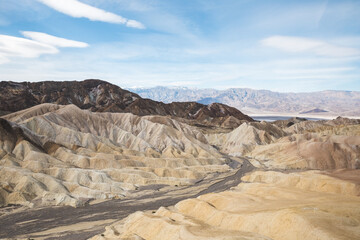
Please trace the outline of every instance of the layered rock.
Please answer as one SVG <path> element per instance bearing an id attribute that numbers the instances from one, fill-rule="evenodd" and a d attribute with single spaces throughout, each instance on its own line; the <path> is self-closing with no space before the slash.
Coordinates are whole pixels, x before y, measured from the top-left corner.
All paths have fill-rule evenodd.
<path id="1" fill-rule="evenodd" d="M 74 105 L 65 105 L 44 104 L 8 115 L 1 119 L 0 150 L 0 159 L 1 205 L 12 204 L 62 204 L 76 206 L 85 202 L 89 199 L 121 198 L 139 186 L 153 184 L 185 185 L 190 184 L 204 177 L 213 172 L 221 172 L 230 170 L 225 161 L 217 150 L 209 145 L 204 135 L 193 127 L 170 118 L 161 116 L 150 116 L 142 117 L 127 113 L 94 113 L 87 110 L 82 110 Z"/>
<path id="2" fill-rule="evenodd" d="M 360 124 L 360 119 L 351 119 L 339 117 L 337 118 L 332 120 L 310 121 L 299 121 L 292 124 L 283 130 L 290 134 L 299 133 L 316 132 L 320 132 L 324 130 L 330 130 L 335 128 L 347 127 Z M 340 135 L 334 132 L 330 132 L 329 134 L 335 134 Z M 351 131 L 345 131 L 344 133 L 346 132 L 346 134 L 350 133 Z"/>
<path id="3" fill-rule="evenodd" d="M 316 127 L 317 133 L 294 134 L 290 136 L 281 138 L 270 144 L 266 145 L 256 146 L 253 151 L 246 155 L 253 158 L 252 163 L 258 166 L 269 168 L 277 168 L 286 169 L 290 168 L 307 169 L 336 169 L 347 168 L 354 169 L 359 168 L 360 150 L 360 125 L 350 125 L 352 126 Z"/>
<path id="4" fill-rule="evenodd" d="M 360 150 L 360 127 L 359 120 L 342 118 L 328 121 L 307 121 L 303 119 L 291 119 L 274 123 L 260 122 L 262 123 L 244 123 L 229 133 L 211 134 L 207 134 L 206 136 L 210 144 L 215 146 L 222 152 L 234 156 L 242 156 L 249 157 L 253 165 L 260 168 L 277 169 L 336 169 L 347 168 L 354 169 L 359 168 Z"/>
<path id="5" fill-rule="evenodd" d="M 210 134 L 206 136 L 211 144 L 216 146 L 223 152 L 235 156 L 240 156 L 252 151 L 257 145 L 264 145 L 269 144 L 273 142 L 279 138 L 285 136 L 286 134 L 284 131 L 275 125 L 262 121 L 264 122 L 259 123 L 255 122 L 249 123 L 242 123 L 239 127 L 228 133 L 214 134 Z"/>

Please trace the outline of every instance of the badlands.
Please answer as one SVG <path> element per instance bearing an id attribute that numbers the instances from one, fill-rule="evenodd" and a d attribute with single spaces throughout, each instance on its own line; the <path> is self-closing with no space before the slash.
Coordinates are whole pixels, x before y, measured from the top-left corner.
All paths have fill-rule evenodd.
<path id="1" fill-rule="evenodd" d="M 1 87 L 7 90 L 0 93 L 0 207 L 0 238 L 13 239 L 191 239 L 360 239 L 360 121 L 340 117 L 333 120 L 311 121 L 297 118 L 272 122 L 257 122 L 235 109 L 222 104 L 175 103 L 165 104 L 142 98 L 137 95 L 105 82 L 96 79 L 73 83 L 78 86 L 72 89 L 66 82 L 56 84 L 52 82 L 22 83 L 1 82 Z"/>

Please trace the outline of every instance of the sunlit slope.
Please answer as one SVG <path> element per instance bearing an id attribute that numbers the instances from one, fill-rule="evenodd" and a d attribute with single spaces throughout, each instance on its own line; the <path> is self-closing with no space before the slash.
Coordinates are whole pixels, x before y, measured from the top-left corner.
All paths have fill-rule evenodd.
<path id="1" fill-rule="evenodd" d="M 343 118 L 339 118 L 331 121 L 303 121 L 292 124 L 284 123 L 273 124 L 265 122 L 244 123 L 229 133 L 211 134 L 206 135 L 210 144 L 217 146 L 220 151 L 235 156 L 244 156 L 249 157 L 252 164 L 260 168 L 279 169 L 335 169 L 348 168 L 353 169 L 360 168 L 360 125 L 358 120 L 354 120 Z"/>
<path id="2" fill-rule="evenodd" d="M 269 239 L 280 240 L 303 239 L 360 239 L 360 189 L 358 183 L 333 177 L 333 173 L 327 172 L 312 171 L 303 173 L 291 173 L 287 174 L 276 172 L 264 172 L 258 171 L 242 178 L 244 182 L 229 191 L 204 195 L 197 198 L 181 201 L 173 207 L 167 208 L 163 207 L 153 212 L 138 212 L 108 227 L 103 235 L 96 236 L 92 239 L 194 239 Z M 359 179 L 359 170 L 357 170 L 357 182 Z"/>
<path id="3" fill-rule="evenodd" d="M 126 113 L 93 113 L 89 111 L 80 109 L 73 105 L 63 105 L 44 104 L 5 116 L 1 123 L 0 158 L 1 205 L 13 203 L 26 203 L 39 201 L 45 204 L 63 204 L 78 205 L 90 198 L 101 199 L 126 196 L 129 190 L 135 190 L 139 185 L 158 184 L 183 185 L 190 184 L 212 172 L 221 172 L 229 169 L 221 155 L 217 150 L 208 144 L 204 135 L 192 127 L 163 116 L 153 116 L 141 117 Z"/>

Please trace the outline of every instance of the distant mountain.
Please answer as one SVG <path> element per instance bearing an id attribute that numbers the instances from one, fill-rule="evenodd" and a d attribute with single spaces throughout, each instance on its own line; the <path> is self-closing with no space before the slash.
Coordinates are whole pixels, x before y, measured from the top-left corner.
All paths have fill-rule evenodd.
<path id="1" fill-rule="evenodd" d="M 316 113 L 320 113 L 329 112 L 327 111 L 322 109 L 316 108 L 314 109 L 313 109 L 309 111 L 302 112 L 299 114 L 303 114 Z"/>
<path id="2" fill-rule="evenodd" d="M 38 82 L 24 82 L 20 83 L 12 82 L 0 82 L 0 113 L 11 113 L 37 105 L 45 103 L 51 103 L 63 105 L 73 104 L 82 109 L 87 109 L 96 112 L 126 112 L 141 116 L 148 115 L 155 115 L 170 116 L 184 119 L 195 122 L 187 122 L 191 124 L 200 124 L 220 126 L 231 128 L 237 127 L 243 120 L 248 121 L 254 121 L 250 117 L 241 113 L 238 109 L 221 104 L 212 104 L 206 105 L 195 102 L 176 102 L 167 104 L 149 99 L 144 99 L 136 94 L 104 81 L 100 80 L 89 79 L 84 81 L 70 81 L 56 82 L 52 81 Z"/>
<path id="3" fill-rule="evenodd" d="M 245 88 L 233 88 L 224 90 L 206 89 L 173 88 L 161 87 L 155 87 L 153 88 L 138 88 L 130 89 L 134 92 L 145 98 L 150 98 L 154 100 L 166 102 L 179 101 L 195 101 L 204 104 L 209 104 L 215 102 L 222 103 L 237 108 L 247 114 L 310 114 L 325 115 L 360 116 L 360 92 L 352 91 L 326 91 L 302 93 L 286 93 L 274 92 L 266 90 L 256 90 Z M 320 111 L 315 110 L 320 109 Z"/>

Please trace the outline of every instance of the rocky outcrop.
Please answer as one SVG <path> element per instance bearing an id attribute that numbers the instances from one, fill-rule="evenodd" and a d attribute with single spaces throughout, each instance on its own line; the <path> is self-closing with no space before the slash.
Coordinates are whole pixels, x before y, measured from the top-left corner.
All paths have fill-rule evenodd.
<path id="1" fill-rule="evenodd" d="M 142 97 L 104 81 L 96 80 L 86 80 L 81 82 L 75 81 L 53 82 L 55 81 L 35 82 L 24 82 L 20 83 L 0 81 L 0 87 L 1 91 L 0 98 L 0 110 L 5 111 L 14 112 L 38 105 L 44 103 L 51 103 L 64 105 L 73 104 L 82 109 L 88 109 L 95 112 L 98 111 L 102 112 L 104 111 L 113 112 L 125 108 L 130 104 Z"/>
<path id="2" fill-rule="evenodd" d="M 295 124 L 298 123 L 305 121 L 306 121 L 308 120 L 304 118 L 294 117 L 292 118 L 290 118 L 286 120 L 277 120 L 271 123 L 275 125 L 276 125 L 281 128 L 285 128 L 290 127 Z"/>

